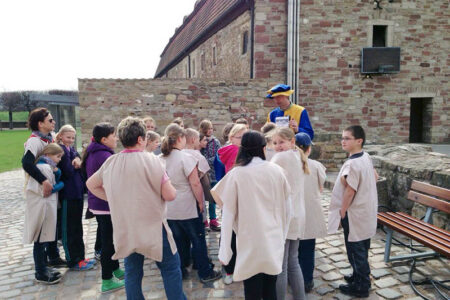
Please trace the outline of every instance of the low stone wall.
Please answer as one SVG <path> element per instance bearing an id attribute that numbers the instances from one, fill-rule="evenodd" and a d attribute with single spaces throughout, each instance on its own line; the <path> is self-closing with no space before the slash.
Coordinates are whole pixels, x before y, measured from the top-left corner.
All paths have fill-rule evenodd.
<path id="1" fill-rule="evenodd" d="M 407 194 L 413 180 L 425 182 L 438 186 L 450 189 L 450 157 L 444 154 L 432 152 L 431 147 L 417 144 L 405 144 L 403 145 L 370 145 L 365 148 L 372 157 L 375 167 L 380 175 L 386 178 L 387 190 L 388 195 L 387 200 L 384 204 L 396 211 L 403 211 L 409 213 L 418 218 L 424 217 L 425 211 L 425 207 L 407 199 Z M 434 214 L 434 223 L 438 226 L 448 228 L 450 223 L 450 215 L 441 212 Z"/>

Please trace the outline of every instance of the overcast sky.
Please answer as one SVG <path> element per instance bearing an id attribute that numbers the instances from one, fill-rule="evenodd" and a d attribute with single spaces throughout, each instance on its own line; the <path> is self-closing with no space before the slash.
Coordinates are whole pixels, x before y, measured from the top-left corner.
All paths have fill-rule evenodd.
<path id="1" fill-rule="evenodd" d="M 78 89 L 77 78 L 153 78 L 162 52 L 177 27 L 182 25 L 183 17 L 193 11 L 195 0 L 51 0 L 0 0 L 0 91 L 23 90 Z"/>

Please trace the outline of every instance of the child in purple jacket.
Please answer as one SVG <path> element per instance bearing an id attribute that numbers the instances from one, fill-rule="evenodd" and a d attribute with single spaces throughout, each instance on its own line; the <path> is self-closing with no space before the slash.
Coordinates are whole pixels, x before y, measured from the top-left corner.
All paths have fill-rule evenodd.
<path id="1" fill-rule="evenodd" d="M 112 257 L 115 252 L 113 241 L 113 230 L 110 212 L 108 202 L 97 197 L 88 190 L 88 208 L 96 217 L 101 240 L 101 256 L 102 278 L 102 285 L 101 289 L 102 293 L 113 291 L 124 287 L 124 271 L 120 269 L 118 260 L 112 260 Z M 82 166 L 85 170 L 88 178 L 93 175 L 113 153 L 117 145 L 117 139 L 114 127 L 108 123 L 100 123 L 94 126 L 92 141 L 87 148 L 83 156 L 83 161 Z"/>
<path id="2" fill-rule="evenodd" d="M 82 223 L 83 207 L 84 202 L 83 199 L 85 188 L 80 167 L 81 167 L 81 160 L 79 155 L 73 146 L 75 140 L 76 130 L 70 125 L 64 125 L 60 130 L 56 136 L 56 140 L 64 152 L 60 162 L 57 164 L 62 173 L 61 179 L 64 183 L 64 187 L 59 193 L 59 197 L 61 205 L 61 218 L 62 240 L 68 267 L 76 271 L 82 271 L 92 269 L 96 260 L 85 260 L 85 246 L 83 240 L 83 227 Z"/>

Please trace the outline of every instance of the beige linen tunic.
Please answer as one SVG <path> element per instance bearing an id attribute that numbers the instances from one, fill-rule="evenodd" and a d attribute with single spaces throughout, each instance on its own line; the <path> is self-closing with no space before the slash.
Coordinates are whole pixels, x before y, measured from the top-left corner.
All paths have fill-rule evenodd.
<path id="1" fill-rule="evenodd" d="M 152 153 L 144 152 L 132 152 L 130 153 L 120 153 L 110 156 L 96 173 L 102 180 L 110 210 L 113 227 L 113 237 L 115 252 L 112 259 L 118 259 L 126 257 L 135 252 L 160 262 L 163 254 L 162 241 L 162 225 L 165 229 L 172 253 L 176 254 L 176 246 L 170 229 L 167 223 L 166 212 L 166 203 L 161 196 L 161 185 L 165 170 L 162 161 Z"/>
<path id="2" fill-rule="evenodd" d="M 290 191 L 289 184 L 281 168 L 277 165 L 254 157 L 252 162 L 246 166 L 233 167 L 211 191 L 217 204 L 223 208 L 221 234 L 221 240 L 219 252 L 219 258 L 223 263 L 228 264 L 232 256 L 231 244 L 232 230 L 236 232 L 236 248 L 237 252 L 235 270 L 232 278 L 236 281 L 245 280 L 259 273 L 274 275 L 281 273 L 284 253 L 284 247 L 289 221 Z"/>
<path id="3" fill-rule="evenodd" d="M 282 167 L 291 188 L 291 197 L 292 203 L 291 216 L 287 238 L 287 239 L 294 240 L 300 239 L 303 235 L 305 228 L 305 210 L 304 187 L 305 174 L 303 168 L 300 156 L 298 150 L 288 150 L 290 151 L 277 152 L 270 161 Z"/>
<path id="4" fill-rule="evenodd" d="M 328 233 L 331 234 L 337 232 L 341 219 L 340 214 L 340 210 L 343 200 L 344 186 L 341 182 L 341 177 L 346 176 L 347 183 L 356 191 L 354 198 L 347 211 L 349 223 L 349 234 L 348 241 L 355 242 L 367 239 L 372 237 L 376 234 L 378 200 L 377 195 L 375 172 L 373 166 L 370 156 L 364 152 L 362 156 L 355 158 L 349 158 L 342 167 L 337 178 L 332 192 L 332 196 L 330 204 L 328 224 Z"/>
<path id="5" fill-rule="evenodd" d="M 38 183 L 35 179 L 30 176 L 26 185 L 25 190 L 26 207 L 25 212 L 24 232 L 23 241 L 26 244 L 32 243 L 37 241 L 41 243 L 55 241 L 56 235 L 57 211 L 57 205 L 58 193 L 52 193 L 49 197 L 45 198 L 43 196 L 43 192 L 42 185 Z M 54 174 L 50 165 L 46 164 L 37 164 L 36 166 L 49 181 L 53 185 L 56 183 Z"/>
<path id="6" fill-rule="evenodd" d="M 205 174 L 210 170 L 210 167 L 207 160 L 206 159 L 201 153 L 199 150 L 189 149 L 182 150 L 196 158 L 198 162 L 198 169 L 202 174 L 201 178 Z"/>
<path id="7" fill-rule="evenodd" d="M 325 218 L 321 202 L 321 195 L 320 188 L 323 187 L 326 177 L 326 168 L 319 162 L 314 160 L 308 159 L 308 163 L 310 174 L 305 175 L 305 230 L 302 240 L 320 238 L 327 235 L 327 230 Z"/>
<path id="8" fill-rule="evenodd" d="M 190 185 L 188 177 L 197 165 L 198 160 L 186 152 L 175 149 L 167 156 L 160 156 L 165 161 L 167 173 L 171 180 L 172 185 L 174 186 L 177 192 L 175 200 L 172 201 L 167 204 L 167 219 L 172 220 L 184 220 L 196 218 L 198 217 L 197 206 L 197 202 Z"/>

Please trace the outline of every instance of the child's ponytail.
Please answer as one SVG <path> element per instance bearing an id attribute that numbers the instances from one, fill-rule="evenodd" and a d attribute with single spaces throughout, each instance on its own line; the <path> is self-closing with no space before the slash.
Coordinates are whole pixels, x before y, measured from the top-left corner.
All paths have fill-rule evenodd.
<path id="1" fill-rule="evenodd" d="M 296 149 L 299 153 L 302 164 L 302 167 L 305 174 L 310 174 L 310 172 L 307 160 L 308 159 L 303 150 L 297 146 L 295 146 Z"/>
<path id="2" fill-rule="evenodd" d="M 172 123 L 167 127 L 165 131 L 165 135 L 162 140 L 161 145 L 161 151 L 163 155 L 163 156 L 167 156 L 171 153 L 174 148 L 174 146 L 177 142 L 178 138 L 186 135 L 185 130 L 175 123 Z"/>

